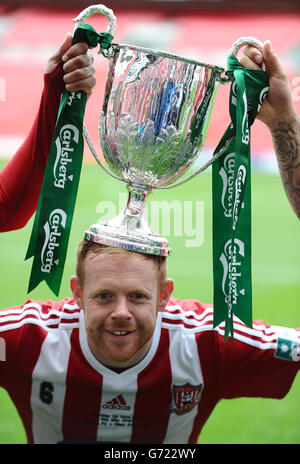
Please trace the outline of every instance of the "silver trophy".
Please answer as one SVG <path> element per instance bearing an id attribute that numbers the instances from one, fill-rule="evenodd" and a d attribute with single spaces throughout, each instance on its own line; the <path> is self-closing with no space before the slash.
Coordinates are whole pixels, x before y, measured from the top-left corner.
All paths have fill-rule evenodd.
<path id="1" fill-rule="evenodd" d="M 209 166 L 224 152 L 228 145 L 188 176 L 188 172 L 200 159 L 219 83 L 225 83 L 231 80 L 223 75 L 224 69 L 220 67 L 202 63 L 171 54 L 130 45 L 114 45 L 108 51 L 103 49 L 103 54 L 109 59 L 109 63 L 103 103 L 98 125 L 99 137 L 103 155 L 107 166 L 101 162 L 84 125 L 84 135 L 92 153 L 99 164 L 113 177 L 127 184 L 129 192 L 127 204 L 122 212 L 110 221 L 93 224 L 85 234 L 86 239 L 101 244 L 125 248 L 129 250 L 143 253 L 167 256 L 170 250 L 168 240 L 156 233 L 148 223 L 144 215 L 145 202 L 149 193 L 155 189 L 173 188 L 193 178 Z M 103 5 L 95 5 L 87 8 L 74 20 L 76 28 L 85 22 L 87 18 L 94 14 L 104 14 L 109 22 L 107 32 L 114 36 L 116 19 L 112 11 Z M 251 44 L 261 49 L 262 44 L 254 38 L 249 37 L 240 39 L 233 44 L 230 53 L 236 55 L 240 47 L 246 44 Z"/>

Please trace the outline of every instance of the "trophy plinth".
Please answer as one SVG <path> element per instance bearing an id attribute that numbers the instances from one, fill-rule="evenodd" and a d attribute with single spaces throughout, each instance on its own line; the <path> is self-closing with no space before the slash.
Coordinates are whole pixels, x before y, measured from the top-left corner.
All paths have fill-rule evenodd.
<path id="1" fill-rule="evenodd" d="M 144 209 L 146 197 L 149 192 L 141 187 L 132 185 L 129 187 L 129 194 L 127 203 L 123 211 L 118 215 L 109 221 L 105 222 L 100 222 L 92 225 L 89 230 L 85 232 L 84 238 L 93 242 L 109 246 L 114 246 L 124 248 L 128 250 L 143 253 L 162 256 L 167 256 L 170 251 L 168 240 L 155 233 L 155 232 L 148 223 L 144 216 Z"/>

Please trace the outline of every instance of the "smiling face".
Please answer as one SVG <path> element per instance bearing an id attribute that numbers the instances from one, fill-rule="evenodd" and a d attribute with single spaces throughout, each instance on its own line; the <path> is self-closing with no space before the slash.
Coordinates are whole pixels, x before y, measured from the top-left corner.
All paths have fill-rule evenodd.
<path id="1" fill-rule="evenodd" d="M 134 365 L 143 358 L 149 349 L 155 328 L 158 311 L 163 309 L 167 303 L 173 288 L 173 283 L 170 279 L 159 282 L 157 266 L 153 260 L 137 253 L 128 252 L 121 254 L 101 254 L 91 251 L 87 253 L 83 263 L 84 282 L 80 284 L 77 277 L 71 278 L 71 287 L 75 301 L 84 310 L 85 322 L 89 346 L 94 355 L 104 364 L 111 367 L 125 368 Z"/>

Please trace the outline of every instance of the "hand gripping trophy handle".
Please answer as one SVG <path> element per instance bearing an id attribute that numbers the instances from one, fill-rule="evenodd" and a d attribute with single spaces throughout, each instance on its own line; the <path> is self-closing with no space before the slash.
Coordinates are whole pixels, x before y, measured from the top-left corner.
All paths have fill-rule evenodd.
<path id="1" fill-rule="evenodd" d="M 262 42 L 257 39 L 253 37 L 242 37 L 233 43 L 233 44 L 229 52 L 230 56 L 231 55 L 237 56 L 237 54 L 240 48 L 246 45 L 250 45 L 256 48 L 261 52 L 262 52 L 262 48 L 263 46 Z M 262 69 L 265 70 L 265 64 L 263 61 L 262 65 Z"/>
<path id="2" fill-rule="evenodd" d="M 106 32 L 114 36 L 116 27 L 116 18 L 112 10 L 106 7 L 105 5 L 100 4 L 90 6 L 83 10 L 73 21 L 75 23 L 74 30 L 83 24 L 91 16 L 97 14 L 102 14 L 108 19 L 108 24 Z M 116 176 L 111 173 L 103 164 L 99 158 L 90 138 L 88 131 L 84 122 L 83 127 L 83 133 L 91 152 L 98 163 L 109 175 L 118 180 L 122 180 Z M 115 52 L 112 48 L 109 51 L 102 54 L 107 58 L 111 57 Z"/>
<path id="3" fill-rule="evenodd" d="M 76 28 L 81 25 L 91 16 L 95 14 L 101 14 L 105 15 L 108 21 L 108 24 L 106 32 L 114 36 L 116 25 L 116 18 L 112 10 L 103 5 L 93 5 L 89 7 L 88 7 L 81 12 L 73 21 L 75 24 L 75 28 Z"/>

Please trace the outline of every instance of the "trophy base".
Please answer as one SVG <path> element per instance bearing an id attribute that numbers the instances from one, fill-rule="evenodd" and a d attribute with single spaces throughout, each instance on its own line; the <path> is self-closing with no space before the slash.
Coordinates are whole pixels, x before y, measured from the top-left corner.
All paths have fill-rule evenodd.
<path id="1" fill-rule="evenodd" d="M 130 251 L 160 256 L 168 256 L 171 251 L 167 240 L 162 236 L 154 234 L 145 234 L 139 233 L 137 229 L 129 229 L 125 227 L 120 227 L 112 226 L 105 222 L 92 225 L 89 230 L 85 232 L 84 236 L 85 240 L 92 241 L 99 244 L 122 248 Z"/>

